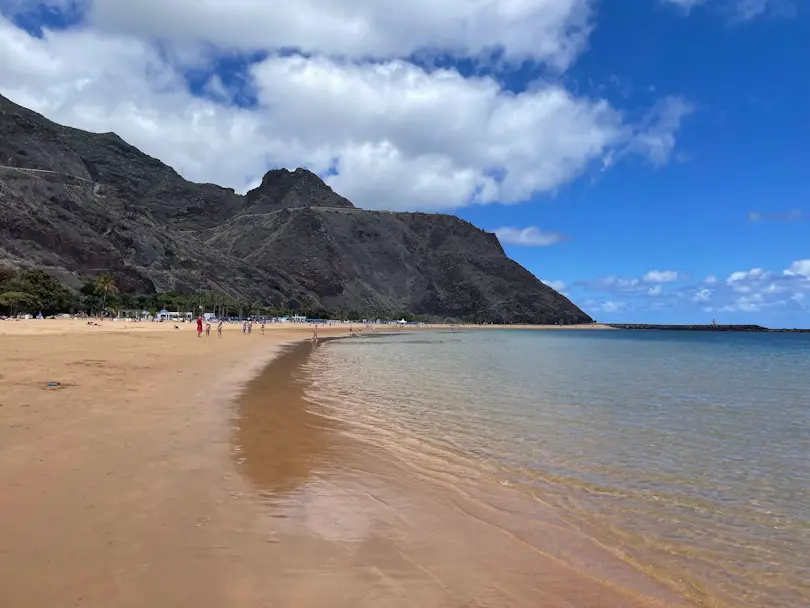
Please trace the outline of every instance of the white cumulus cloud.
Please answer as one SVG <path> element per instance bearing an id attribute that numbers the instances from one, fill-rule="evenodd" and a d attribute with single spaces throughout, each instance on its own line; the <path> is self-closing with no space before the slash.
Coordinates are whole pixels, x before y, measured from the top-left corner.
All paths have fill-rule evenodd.
<path id="1" fill-rule="evenodd" d="M 784 271 L 784 274 L 789 276 L 796 275 L 805 277 L 810 278 L 810 259 L 804 259 L 793 262 L 789 268 Z"/>
<path id="2" fill-rule="evenodd" d="M 555 290 L 555 291 L 562 292 L 566 289 L 566 283 L 562 281 L 558 280 L 553 280 L 547 281 L 542 279 L 541 282 Z"/>
<path id="3" fill-rule="evenodd" d="M 689 274 L 666 270 L 653 270 L 641 278 L 625 278 L 614 275 L 603 276 L 591 281 L 577 281 L 575 286 L 593 294 L 606 294 L 604 299 L 610 303 L 622 302 L 636 309 L 657 310 L 685 310 L 698 308 L 704 312 L 736 313 L 753 315 L 774 314 L 778 311 L 797 313 L 806 309 L 806 301 L 810 293 L 810 258 L 793 261 L 786 270 L 776 272 L 760 267 L 730 273 L 724 281 L 718 280 L 716 275 L 712 274 L 699 281 L 689 281 Z M 597 299 L 585 300 L 586 308 L 596 311 L 602 311 L 602 305 Z M 680 285 L 666 288 L 665 284 L 679 281 Z"/>
<path id="4" fill-rule="evenodd" d="M 498 228 L 494 231 L 501 243 L 504 244 L 533 247 L 554 245 L 566 239 L 566 236 L 557 232 L 540 230 L 536 225 L 523 228 L 507 227 Z"/>
<path id="5" fill-rule="evenodd" d="M 669 270 L 652 270 L 643 275 L 643 281 L 647 282 L 660 283 L 674 282 L 679 280 L 680 276 L 677 271 Z"/>
<path id="6" fill-rule="evenodd" d="M 135 2 L 116 0 L 94 0 L 88 3 L 88 20 L 95 27 L 104 31 L 157 38 L 177 44 L 214 44 L 224 48 L 247 50 L 297 49 L 307 54 L 326 54 L 339 57 L 388 59 L 420 53 L 444 53 L 473 58 L 499 51 L 508 60 L 534 59 L 561 69 L 569 66 L 586 45 L 592 25 L 590 0 L 406 0 L 200 0 L 139 0 Z"/>
<path id="7" fill-rule="evenodd" d="M 625 302 L 608 300 L 602 303 L 599 307 L 603 312 L 609 313 L 625 311 L 629 309 L 628 305 Z"/>
<path id="8" fill-rule="evenodd" d="M 680 7 L 688 14 L 692 8 L 701 5 L 717 4 L 736 21 L 747 21 L 765 15 L 784 17 L 791 17 L 796 15 L 797 0 L 662 0 L 666 3 Z"/>
<path id="9" fill-rule="evenodd" d="M 559 85 L 540 81 L 519 95 L 506 90 L 492 77 L 464 77 L 453 69 L 426 70 L 400 58 L 369 64 L 324 56 L 270 55 L 251 66 L 243 78 L 259 103 L 247 108 L 228 104 L 229 89 L 215 76 L 206 85 L 216 100 L 192 95 L 176 57 L 150 41 L 136 36 L 89 28 L 44 32 L 41 38 L 32 36 L 0 16 L 0 93 L 59 122 L 96 132 L 114 131 L 141 149 L 177 168 L 190 180 L 219 183 L 243 191 L 271 167 L 307 167 L 321 174 L 330 173 L 329 184 L 364 208 L 447 210 L 474 204 L 522 202 L 539 193 L 551 192 L 581 175 L 591 164 L 615 149 L 625 149 L 649 126 L 652 136 L 669 141 L 669 134 L 652 125 L 627 124 L 621 113 L 604 100 L 575 96 Z M 189 36 L 202 36 L 196 26 L 191 18 Z"/>
<path id="10" fill-rule="evenodd" d="M 767 272 L 760 268 L 754 268 L 748 271 L 740 271 L 732 272 L 727 279 L 728 283 L 750 279 L 758 279 L 765 276 Z"/>
<path id="11" fill-rule="evenodd" d="M 701 288 L 695 292 L 692 298 L 692 302 L 705 302 L 711 300 L 712 290 L 705 288 Z"/>
<path id="12" fill-rule="evenodd" d="M 668 162 L 676 144 L 675 134 L 679 129 L 684 118 L 695 110 L 693 106 L 682 98 L 676 97 L 667 97 L 660 101 L 647 115 L 641 125 L 638 131 L 631 140 L 627 150 L 644 154 L 654 165 L 663 165 Z"/>
<path id="13" fill-rule="evenodd" d="M 636 153 L 659 165 L 668 159 L 688 103 L 676 97 L 663 98 L 640 123 L 629 122 L 622 112 L 603 99 L 574 95 L 553 78 L 530 83 L 524 92 L 507 91 L 496 77 L 463 75 L 454 68 L 423 68 L 413 56 L 430 63 L 436 55 L 490 62 L 491 53 L 510 66 L 527 59 L 560 70 L 570 65 L 585 47 L 593 21 L 590 0 L 450 0 L 440 3 L 418 0 L 352 0 L 142 0 L 134 3 L 115 0 L 5 0 L 0 6 L 6 15 L 41 5 L 82 16 L 80 26 L 34 36 L 0 16 L 0 93 L 59 122 L 94 131 L 114 131 L 136 146 L 180 170 L 187 179 L 218 183 L 244 192 L 269 168 L 304 166 L 328 177 L 331 186 L 364 208 L 450 210 L 472 204 L 517 203 L 562 187 L 605 159 Z M 259 52 L 234 82 L 216 73 L 215 65 L 224 53 Z M 190 68 L 207 80 L 191 89 L 186 75 Z M 233 103 L 247 97 L 257 103 Z"/>

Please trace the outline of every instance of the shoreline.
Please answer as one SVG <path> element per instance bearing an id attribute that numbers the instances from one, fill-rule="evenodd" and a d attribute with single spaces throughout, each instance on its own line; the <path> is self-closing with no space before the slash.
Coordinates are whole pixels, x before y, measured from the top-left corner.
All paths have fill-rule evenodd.
<path id="1" fill-rule="evenodd" d="M 191 322 L 141 322 L 93 318 L 89 319 L 12 319 L 0 320 L 0 336 L 29 336 L 90 334 L 162 332 L 184 332 L 194 331 L 195 324 Z M 615 331 L 616 327 L 603 323 L 575 325 L 539 325 L 519 324 L 509 325 L 439 324 L 405 325 L 394 324 L 374 326 L 374 330 L 369 330 L 364 323 L 346 323 L 338 322 L 334 325 L 319 324 L 319 333 L 330 336 L 348 334 L 350 330 L 357 333 L 381 333 L 417 331 L 503 330 L 568 331 L 604 330 Z M 305 334 L 302 339 L 312 335 L 312 323 L 290 323 L 278 324 L 268 323 L 265 330 L 271 335 L 278 332 L 292 332 L 296 334 Z M 239 333 L 242 325 L 234 322 L 223 325 L 225 332 Z M 211 338 L 216 337 L 216 327 L 212 326 Z M 257 323 L 254 329 L 256 335 L 260 335 L 260 329 Z M 87 326 L 88 321 L 96 324 Z M 178 325 L 179 329 L 174 329 L 174 325 Z"/>
<path id="2" fill-rule="evenodd" d="M 274 329 L 242 338 L 237 325 L 226 327 L 223 338 L 195 338 L 190 324 L 184 332 L 165 327 L 137 329 L 80 325 L 60 327 L 61 321 L 18 322 L 40 332 L 0 332 L 4 348 L 0 376 L 0 492 L 8 499 L 0 503 L 0 554 L 13 558 L 0 560 L 0 603 L 9 607 L 39 605 L 140 606 L 144 605 L 251 606 L 277 602 L 299 606 L 324 605 L 337 594 L 355 605 L 469 605 L 460 599 L 485 597 L 499 605 L 534 606 L 542 596 L 544 605 L 594 608 L 677 605 L 632 592 L 633 587 L 589 575 L 563 558 L 515 540 L 524 532 L 490 519 L 490 509 L 441 484 L 424 491 L 424 480 L 394 454 L 359 444 L 334 423 L 303 411 L 303 387 L 284 384 L 309 357 L 310 326 Z M 267 390 L 281 390 L 279 402 L 290 406 L 281 414 L 264 409 Z M 345 326 L 319 328 L 324 339 L 349 337 Z M 556 537 L 555 525 L 544 529 L 558 545 L 571 537 Z M 370 600 L 369 584 L 377 590 L 377 601 Z M 254 408 L 246 418 L 245 406 L 252 398 Z M 290 477 L 306 482 L 289 488 Z M 588 559 L 608 559 L 597 550 Z M 469 517 L 457 517 L 463 503 Z M 313 464 L 315 447 L 322 460 Z M 410 519 L 416 527 L 400 527 Z"/>
<path id="3" fill-rule="evenodd" d="M 348 520 L 359 510 L 367 520 L 382 520 L 387 530 L 371 534 L 390 544 L 395 537 L 398 555 L 409 555 L 413 549 L 430 543 L 441 558 L 423 553 L 418 560 L 420 568 L 440 580 L 456 579 L 455 593 L 466 598 L 450 605 L 466 606 L 484 596 L 483 605 L 526 606 L 559 606 L 582 608 L 642 608 L 687 607 L 695 605 L 666 583 L 569 523 L 564 513 L 544 502 L 541 496 L 513 484 L 504 485 L 489 469 L 481 469 L 477 457 L 433 444 L 424 438 L 399 437 L 394 441 L 370 428 L 373 438 L 334 417 L 332 410 L 313 397 L 307 399 L 308 408 L 328 422 L 328 432 L 341 449 L 335 455 L 352 474 L 328 473 L 329 462 L 311 476 L 331 478 L 329 486 L 354 488 L 350 501 L 341 492 L 331 500 L 315 491 L 317 510 L 345 514 Z M 293 511 L 307 507 L 306 491 L 303 497 L 292 501 Z M 347 532 L 331 530 L 328 536 L 338 538 Z M 454 571 L 452 564 L 464 564 L 464 572 Z M 367 527 L 377 530 L 380 521 Z"/>

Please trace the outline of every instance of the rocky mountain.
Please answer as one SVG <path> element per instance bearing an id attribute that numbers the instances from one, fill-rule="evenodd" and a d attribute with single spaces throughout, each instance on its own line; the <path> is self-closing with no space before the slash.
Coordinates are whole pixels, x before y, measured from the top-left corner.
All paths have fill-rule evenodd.
<path id="1" fill-rule="evenodd" d="M 439 214 L 375 212 L 358 209 L 307 169 L 269 171 L 260 186 L 243 196 L 226 187 L 188 182 L 166 164 L 137 150 L 113 133 L 95 134 L 61 126 L 0 96 L 0 261 L 22 267 L 42 267 L 75 286 L 82 276 L 113 275 L 122 290 L 142 293 L 218 291 L 249 301 L 258 299 L 274 307 L 337 310 L 396 315 L 405 312 L 428 317 L 511 323 L 587 323 L 589 316 L 506 256 L 496 237 L 456 217 Z"/>

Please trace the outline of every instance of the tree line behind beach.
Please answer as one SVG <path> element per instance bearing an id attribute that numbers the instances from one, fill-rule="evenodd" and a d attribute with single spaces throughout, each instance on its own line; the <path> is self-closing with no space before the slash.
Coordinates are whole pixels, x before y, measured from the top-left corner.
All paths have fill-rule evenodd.
<path id="1" fill-rule="evenodd" d="M 285 307 L 271 306 L 259 300 L 251 302 L 233 297 L 226 293 L 207 291 L 189 294 L 170 292 L 148 294 L 122 293 L 111 276 L 104 275 L 94 278 L 83 278 L 79 289 L 74 289 L 53 276 L 39 269 L 18 270 L 8 266 L 0 266 L 0 314 L 12 316 L 22 314 L 50 316 L 62 314 L 85 314 L 89 316 L 115 316 L 121 310 L 146 311 L 154 315 L 161 310 L 199 313 L 200 311 L 211 312 L 220 317 L 238 317 L 249 316 L 269 318 L 297 314 L 320 319 L 359 320 L 365 318 L 393 318 L 409 320 L 419 320 L 415 316 L 405 311 L 393 315 L 388 311 L 361 311 L 351 310 L 329 311 L 323 308 L 310 308 L 291 297 Z"/>

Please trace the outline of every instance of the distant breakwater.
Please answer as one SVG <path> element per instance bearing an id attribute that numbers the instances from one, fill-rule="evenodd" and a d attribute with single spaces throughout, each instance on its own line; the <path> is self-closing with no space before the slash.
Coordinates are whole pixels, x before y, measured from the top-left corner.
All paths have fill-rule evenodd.
<path id="1" fill-rule="evenodd" d="M 752 332 L 789 332 L 810 333 L 810 329 L 771 329 L 758 325 L 716 325 L 712 324 L 696 325 L 675 325 L 653 324 L 606 324 L 610 327 L 617 329 L 640 330 L 664 330 L 685 331 Z"/>

